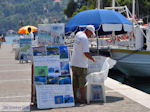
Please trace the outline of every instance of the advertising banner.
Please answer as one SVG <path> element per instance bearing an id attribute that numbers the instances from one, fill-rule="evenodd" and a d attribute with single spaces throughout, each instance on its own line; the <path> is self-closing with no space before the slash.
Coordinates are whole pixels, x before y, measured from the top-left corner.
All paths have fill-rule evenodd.
<path id="1" fill-rule="evenodd" d="M 32 52 L 31 48 L 32 46 L 32 42 L 31 38 L 20 38 L 19 41 L 20 49 L 19 56 L 20 54 L 20 59 L 23 60 L 31 60 L 32 56 Z"/>

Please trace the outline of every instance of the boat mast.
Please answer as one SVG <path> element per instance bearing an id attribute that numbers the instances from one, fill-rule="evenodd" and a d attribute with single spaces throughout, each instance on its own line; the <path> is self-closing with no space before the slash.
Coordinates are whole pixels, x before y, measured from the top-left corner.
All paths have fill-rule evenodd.
<path id="1" fill-rule="evenodd" d="M 114 11 L 115 9 L 115 0 L 112 0 L 112 7 Z"/>
<path id="2" fill-rule="evenodd" d="M 98 4 L 97 8 L 100 9 L 100 6 L 101 0 L 97 0 L 97 4 Z"/>
<path id="3" fill-rule="evenodd" d="M 134 22 L 135 19 L 135 0 L 132 0 L 132 18 Z"/>
<path id="4" fill-rule="evenodd" d="M 112 38 L 113 44 L 116 44 L 115 39 L 115 31 L 112 31 Z M 115 0 L 112 0 L 112 10 L 115 10 Z"/>

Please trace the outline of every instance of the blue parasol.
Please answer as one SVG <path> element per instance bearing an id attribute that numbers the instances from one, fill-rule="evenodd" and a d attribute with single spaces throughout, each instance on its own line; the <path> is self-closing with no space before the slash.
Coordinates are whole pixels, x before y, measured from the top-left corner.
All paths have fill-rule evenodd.
<path id="1" fill-rule="evenodd" d="M 72 32 L 74 32 L 78 30 L 83 30 L 85 27 L 85 25 L 94 25 L 95 29 L 98 30 L 102 30 L 102 32 L 119 31 L 130 31 L 128 32 L 132 31 L 132 23 L 126 18 L 121 14 L 113 10 L 103 9 L 92 9 L 94 10 L 89 10 L 83 11 L 79 13 L 70 19 L 68 23 L 66 24 L 65 29 L 65 33 L 68 34 Z"/>

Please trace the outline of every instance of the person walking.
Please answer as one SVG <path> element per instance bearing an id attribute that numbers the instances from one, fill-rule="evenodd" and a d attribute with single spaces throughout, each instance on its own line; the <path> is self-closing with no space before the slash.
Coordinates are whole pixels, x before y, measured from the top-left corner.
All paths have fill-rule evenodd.
<path id="1" fill-rule="evenodd" d="M 1 47 L 2 42 L 0 40 L 0 49 Z"/>
<path id="2" fill-rule="evenodd" d="M 83 31 L 79 31 L 75 36 L 75 40 L 73 48 L 73 52 L 71 60 L 71 65 L 73 76 L 73 88 L 75 100 L 76 103 L 76 101 L 80 103 L 86 103 L 86 89 L 85 85 L 86 83 L 86 79 L 88 64 L 88 59 L 93 60 L 91 61 L 96 62 L 95 58 L 92 57 L 89 52 L 89 43 L 88 38 L 90 38 L 93 34 L 95 37 L 95 29 L 93 25 L 87 25 L 85 30 Z"/>
<path id="3" fill-rule="evenodd" d="M 34 35 L 32 31 L 31 32 L 31 27 L 29 27 L 28 30 L 29 36 L 30 36 L 33 41 L 34 39 Z"/>
<path id="4" fill-rule="evenodd" d="M 1 47 L 3 42 L 6 42 L 5 38 L 3 34 L 0 34 L 0 49 Z"/>

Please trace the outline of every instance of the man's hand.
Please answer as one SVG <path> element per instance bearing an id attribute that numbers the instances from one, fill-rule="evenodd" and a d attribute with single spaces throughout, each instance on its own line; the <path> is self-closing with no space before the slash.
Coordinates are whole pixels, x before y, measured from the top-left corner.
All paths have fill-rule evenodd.
<path id="1" fill-rule="evenodd" d="M 86 57 L 94 62 L 96 62 L 96 59 L 91 56 L 89 52 L 85 52 L 84 54 Z"/>
<path id="2" fill-rule="evenodd" d="M 96 62 L 96 59 L 92 57 L 94 59 L 91 61 Z"/>

